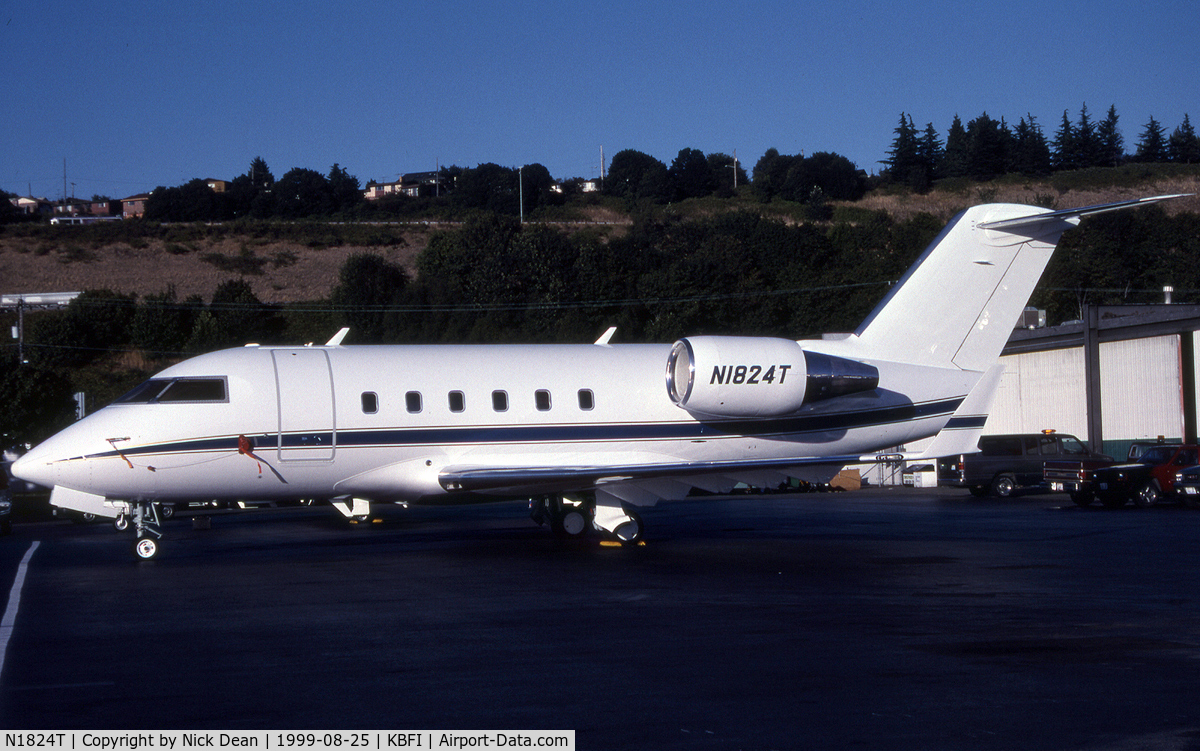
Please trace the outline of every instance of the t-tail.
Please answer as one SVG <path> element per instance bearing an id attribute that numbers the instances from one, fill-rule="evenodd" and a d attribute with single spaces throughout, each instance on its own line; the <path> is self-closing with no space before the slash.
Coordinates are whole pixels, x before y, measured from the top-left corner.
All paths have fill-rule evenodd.
<path id="1" fill-rule="evenodd" d="M 955 217 L 857 330 L 853 346 L 875 359 L 981 372 L 989 369 L 997 360 L 1063 232 L 1077 225 L 1083 216 L 1150 204 L 1182 196 L 1170 195 L 1057 211 L 1016 204 L 990 204 L 971 207 Z M 921 331 L 920 337 L 913 337 L 914 328 Z"/>

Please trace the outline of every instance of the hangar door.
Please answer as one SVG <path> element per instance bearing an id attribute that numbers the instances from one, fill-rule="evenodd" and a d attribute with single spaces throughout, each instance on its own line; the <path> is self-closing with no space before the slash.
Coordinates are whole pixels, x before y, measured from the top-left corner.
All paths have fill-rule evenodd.
<path id="1" fill-rule="evenodd" d="M 333 459 L 336 443 L 335 419 L 332 378 L 327 352 L 321 349 L 272 350 L 277 385 L 279 425 L 278 436 L 278 453 L 280 461 L 328 461 Z"/>

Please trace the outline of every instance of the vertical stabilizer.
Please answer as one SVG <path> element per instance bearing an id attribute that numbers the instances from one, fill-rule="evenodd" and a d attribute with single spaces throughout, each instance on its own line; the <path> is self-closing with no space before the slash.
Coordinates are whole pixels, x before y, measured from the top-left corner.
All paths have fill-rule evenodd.
<path id="1" fill-rule="evenodd" d="M 1063 232 L 1077 225 L 1083 215 L 1131 207 L 1175 197 L 1163 196 L 1132 201 L 1057 211 L 1015 204 L 990 204 L 971 207 L 952 220 L 856 332 L 859 345 L 871 353 L 872 358 L 940 367 L 951 367 L 980 372 L 988 369 L 998 358 Z"/>

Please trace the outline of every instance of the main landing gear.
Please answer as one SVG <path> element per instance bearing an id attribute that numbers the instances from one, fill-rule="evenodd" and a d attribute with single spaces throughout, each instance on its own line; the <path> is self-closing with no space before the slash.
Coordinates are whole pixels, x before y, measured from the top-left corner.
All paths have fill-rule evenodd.
<path id="1" fill-rule="evenodd" d="M 530 499 L 530 516 L 536 524 L 549 526 L 556 535 L 563 539 L 583 539 L 594 529 L 623 545 L 635 546 L 644 541 L 644 525 L 639 514 L 627 505 L 606 494 L 599 494 L 596 500 L 564 496 L 547 496 Z"/>

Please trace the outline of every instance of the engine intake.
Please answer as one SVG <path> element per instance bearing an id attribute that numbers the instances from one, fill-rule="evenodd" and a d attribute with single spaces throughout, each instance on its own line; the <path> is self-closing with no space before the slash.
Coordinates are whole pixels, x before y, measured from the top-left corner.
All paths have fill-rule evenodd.
<path id="1" fill-rule="evenodd" d="M 766 337 L 699 336 L 681 339 L 674 344 L 667 361 L 666 383 L 669 396 L 675 404 L 693 413 L 723 417 L 768 417 L 789 414 L 809 403 L 877 389 L 879 377 L 875 367 L 856 361 L 804 350 L 794 340 Z"/>

